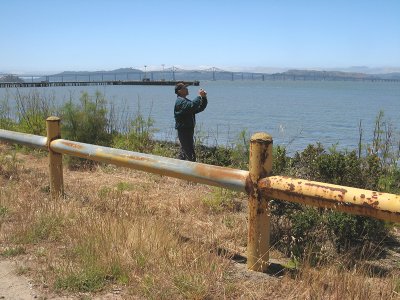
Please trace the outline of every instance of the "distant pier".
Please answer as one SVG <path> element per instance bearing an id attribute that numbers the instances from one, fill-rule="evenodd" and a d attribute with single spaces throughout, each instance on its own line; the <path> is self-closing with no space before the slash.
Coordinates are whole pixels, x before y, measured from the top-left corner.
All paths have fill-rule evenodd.
<path id="1" fill-rule="evenodd" d="M 0 88 L 8 88 L 31 87 L 52 87 L 75 86 L 93 86 L 116 85 L 140 85 L 163 86 L 175 86 L 178 82 L 182 82 L 186 84 L 195 86 L 199 86 L 200 82 L 198 81 L 164 81 L 160 80 L 158 81 L 144 80 L 138 81 L 140 80 L 116 80 L 118 81 L 113 80 L 113 81 L 60 81 L 56 81 L 26 82 L 0 82 Z"/>

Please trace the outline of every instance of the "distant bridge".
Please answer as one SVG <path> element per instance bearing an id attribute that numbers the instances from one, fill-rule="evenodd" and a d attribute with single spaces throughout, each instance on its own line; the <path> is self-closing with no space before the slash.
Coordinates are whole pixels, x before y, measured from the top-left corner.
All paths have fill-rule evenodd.
<path id="1" fill-rule="evenodd" d="M 229 71 L 214 67 L 204 69 L 192 70 L 183 69 L 174 66 L 160 70 L 148 70 L 128 69 L 124 71 L 94 72 L 68 72 L 52 75 L 37 75 L 31 74 L 27 75 L 7 74 L 0 75 L 0 88 L 13 87 L 38 87 L 61 86 L 113 85 L 173 85 L 177 82 L 185 81 L 189 84 L 198 85 L 199 80 L 208 80 L 212 81 L 221 80 L 229 80 L 233 81 L 238 80 L 287 80 L 306 81 L 310 80 L 325 81 L 366 81 L 395 82 L 399 83 L 400 79 L 385 79 L 370 77 L 364 77 L 358 78 L 354 77 L 326 76 L 311 74 L 292 74 L 289 72 L 269 74 L 252 72 L 243 72 Z"/>
<path id="2" fill-rule="evenodd" d="M 72 86 L 90 86 L 113 85 L 147 85 L 170 86 L 175 85 L 179 82 L 183 82 L 188 85 L 199 86 L 199 81 L 152 81 L 148 80 L 140 81 L 126 80 L 124 81 L 52 81 L 30 82 L 6 82 L 0 83 L 0 88 L 7 88 L 30 87 L 49 87 Z"/>

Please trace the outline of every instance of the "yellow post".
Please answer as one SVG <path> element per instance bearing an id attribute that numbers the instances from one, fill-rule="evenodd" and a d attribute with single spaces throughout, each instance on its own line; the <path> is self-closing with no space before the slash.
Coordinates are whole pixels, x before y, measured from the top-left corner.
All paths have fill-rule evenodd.
<path id="1" fill-rule="evenodd" d="M 268 199 L 262 197 L 261 193 L 258 187 L 258 181 L 272 174 L 272 149 L 273 141 L 271 136 L 265 133 L 256 133 L 251 138 L 250 142 L 249 181 L 247 186 L 249 195 L 248 206 L 248 233 L 247 256 L 247 265 L 248 269 L 262 272 L 266 271 L 268 267 L 270 240 L 270 213 L 268 207 Z"/>
<path id="2" fill-rule="evenodd" d="M 50 183 L 50 188 L 51 198 L 54 200 L 59 198 L 63 193 L 63 176 L 62 159 L 62 155 L 51 150 L 50 144 L 53 140 L 61 138 L 60 123 L 60 118 L 56 117 L 49 117 L 46 119 L 47 133 L 47 145 L 49 153 L 49 161 Z"/>

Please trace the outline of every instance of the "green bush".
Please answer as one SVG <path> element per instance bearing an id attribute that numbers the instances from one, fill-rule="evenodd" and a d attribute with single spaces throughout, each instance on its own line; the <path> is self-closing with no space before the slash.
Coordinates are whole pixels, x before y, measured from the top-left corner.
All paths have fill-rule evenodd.
<path id="1" fill-rule="evenodd" d="M 388 236 L 388 229 L 385 225 L 385 223 L 379 220 L 367 217 L 347 214 L 335 211 L 331 211 L 328 215 L 326 224 L 329 231 L 339 252 L 345 250 L 351 249 L 355 246 L 361 246 L 366 241 L 380 243 Z"/>
<path id="2" fill-rule="evenodd" d="M 61 108 L 62 126 L 62 135 L 64 138 L 80 142 L 98 145 L 107 146 L 111 146 L 112 136 L 110 131 L 109 133 L 109 121 L 107 117 L 108 112 L 106 99 L 104 97 L 100 92 L 96 92 L 94 97 L 90 97 L 88 93 L 84 92 L 81 95 L 79 104 L 72 103 L 72 99 Z"/>
<path id="3" fill-rule="evenodd" d="M 278 248 L 298 259 L 304 258 L 305 254 L 309 259 L 318 261 L 326 250 L 330 250 L 330 255 L 334 253 L 354 253 L 359 259 L 365 245 L 373 244 L 378 247 L 388 236 L 390 227 L 383 221 L 367 217 L 352 215 L 335 211 L 310 208 L 297 204 L 274 200 L 271 205 L 275 226 L 280 226 L 272 237 Z M 394 143 L 383 140 L 382 136 L 391 137 L 386 128 L 385 135 L 381 132 L 384 125 L 376 125 L 380 128 L 375 130 L 375 139 L 373 143 L 373 152 L 370 147 L 365 156 L 357 155 L 357 151 L 339 151 L 335 146 L 326 151 L 321 144 L 309 145 L 303 152 L 297 152 L 293 158 L 286 157 L 285 150 L 278 147 L 274 149 L 274 163 L 273 168 L 274 174 L 284 175 L 340 185 L 394 193 L 398 193 L 400 189 L 400 172 L 397 165 L 399 158 L 399 152 L 388 151 L 388 145 Z M 379 117 L 377 122 L 381 124 L 382 121 Z"/>
<path id="4" fill-rule="evenodd" d="M 326 238 L 325 216 L 320 209 L 316 209 L 311 207 L 303 207 L 303 209 L 297 210 L 290 215 L 288 217 L 291 222 L 290 235 L 289 243 L 286 247 L 291 257 L 297 260 L 307 256 L 310 263 L 321 261 L 321 259 L 325 254 L 328 242 Z"/>
<path id="5" fill-rule="evenodd" d="M 196 145 L 196 151 L 197 161 L 203 163 L 220 166 L 229 166 L 233 163 L 232 162 L 231 156 L 232 152 L 231 150 L 223 147 L 218 146 L 214 147 L 209 147 L 199 144 L 200 145 Z"/>
<path id="6" fill-rule="evenodd" d="M 319 177 L 319 172 L 318 159 L 325 151 L 323 147 L 319 142 L 315 145 L 308 145 L 306 149 L 301 152 L 296 152 L 293 158 L 291 168 L 289 171 L 289 175 L 294 177 L 301 178 L 309 180 L 317 180 Z"/>
<path id="7" fill-rule="evenodd" d="M 356 151 L 348 152 L 340 152 L 333 148 L 331 148 L 329 153 L 323 153 L 319 156 L 317 160 L 318 170 L 318 180 L 329 183 L 340 185 L 356 187 L 362 187 L 365 185 L 363 181 L 362 171 L 362 160 L 357 157 Z"/>
<path id="8" fill-rule="evenodd" d="M 168 157 L 172 158 L 176 158 L 178 156 L 179 150 L 179 145 L 175 143 L 171 142 L 163 141 L 159 141 L 155 143 L 152 152 L 152 154 L 160 156 Z"/>
<path id="9" fill-rule="evenodd" d="M 281 146 L 276 146 L 278 147 L 273 147 L 273 169 L 272 171 L 274 175 L 287 175 L 289 172 L 290 167 L 291 169 L 292 158 L 288 157 L 286 152 L 286 148 Z"/>
<path id="10" fill-rule="evenodd" d="M 378 184 L 378 190 L 382 191 L 383 192 L 387 192 L 391 193 L 400 194 L 400 170 L 398 169 L 393 169 L 383 175 L 379 176 L 377 186 Z"/>
<path id="11" fill-rule="evenodd" d="M 90 144 L 105 146 L 110 146 L 112 141 L 112 135 L 109 129 L 109 121 L 107 117 L 108 112 L 105 99 L 100 92 L 96 92 L 94 97 L 90 97 L 88 93 L 84 92 L 80 98 L 80 103 L 78 104 L 73 103 L 72 99 L 61 108 L 62 128 L 62 136 L 67 139 Z M 95 162 L 85 160 L 75 157 L 67 157 L 67 164 L 71 167 L 79 167 L 83 165 L 92 166 Z"/>

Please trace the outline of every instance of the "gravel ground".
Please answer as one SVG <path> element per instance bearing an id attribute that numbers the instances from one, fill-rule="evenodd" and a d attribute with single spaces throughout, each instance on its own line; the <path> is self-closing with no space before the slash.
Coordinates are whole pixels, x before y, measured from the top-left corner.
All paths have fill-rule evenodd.
<path id="1" fill-rule="evenodd" d="M 38 292 L 34 290 L 29 280 L 23 276 L 17 275 L 17 271 L 18 267 L 16 263 L 11 261 L 5 260 L 0 260 L 0 299 L 16 299 L 20 300 L 31 299 L 40 299 L 41 297 Z"/>

